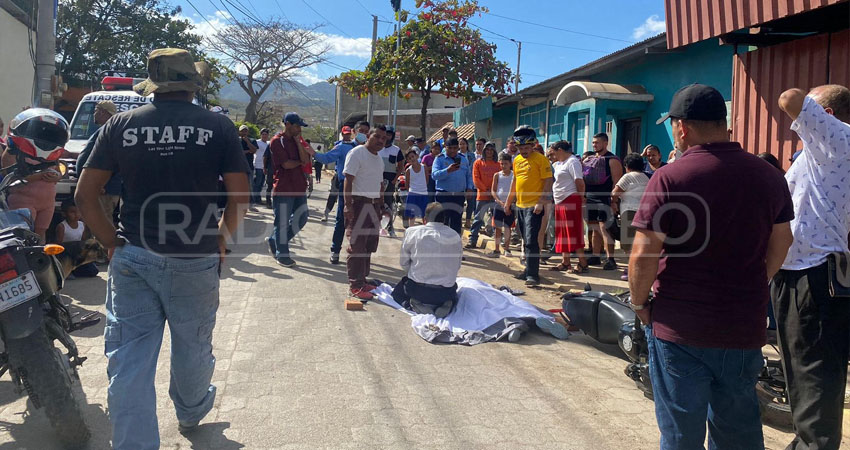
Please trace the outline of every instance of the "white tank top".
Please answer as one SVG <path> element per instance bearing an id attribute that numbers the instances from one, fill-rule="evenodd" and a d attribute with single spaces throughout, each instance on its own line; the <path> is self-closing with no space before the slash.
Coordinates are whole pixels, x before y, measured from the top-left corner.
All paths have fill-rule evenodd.
<path id="1" fill-rule="evenodd" d="M 427 195 L 428 193 L 426 175 L 425 171 L 425 167 L 420 165 L 420 169 L 418 173 L 414 171 L 412 165 L 409 169 L 410 176 L 411 180 L 407 180 L 408 186 L 408 192 L 421 195 Z"/>
<path id="2" fill-rule="evenodd" d="M 505 176 L 501 171 L 497 173 L 498 177 L 497 192 L 496 190 L 497 197 L 500 201 L 504 203 L 507 199 L 510 192 L 510 188 L 513 180 L 513 173 Z"/>
<path id="3" fill-rule="evenodd" d="M 83 234 L 85 227 L 83 221 L 78 221 L 78 225 L 76 229 L 70 227 L 67 221 L 62 221 L 61 224 L 64 228 L 64 235 L 63 242 L 80 241 L 82 240 Z"/>

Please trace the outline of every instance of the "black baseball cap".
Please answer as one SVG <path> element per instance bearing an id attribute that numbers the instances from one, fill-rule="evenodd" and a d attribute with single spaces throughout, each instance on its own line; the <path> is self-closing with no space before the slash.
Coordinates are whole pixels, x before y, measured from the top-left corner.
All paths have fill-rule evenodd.
<path id="1" fill-rule="evenodd" d="M 295 112 L 289 112 L 284 115 L 283 122 L 299 125 L 303 127 L 308 127 L 307 123 Z"/>
<path id="2" fill-rule="evenodd" d="M 672 99 L 669 112 L 663 115 L 655 124 L 661 124 L 669 118 L 706 121 L 721 120 L 725 120 L 727 115 L 726 104 L 721 93 L 714 88 L 710 86 L 695 83 L 682 88 L 675 93 Z"/>

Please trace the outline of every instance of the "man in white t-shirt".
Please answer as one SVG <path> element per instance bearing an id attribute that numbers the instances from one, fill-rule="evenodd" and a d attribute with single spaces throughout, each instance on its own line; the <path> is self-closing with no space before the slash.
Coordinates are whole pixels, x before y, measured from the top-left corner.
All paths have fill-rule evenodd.
<path id="1" fill-rule="evenodd" d="M 264 156 L 269 144 L 269 130 L 265 128 L 261 130 L 261 140 L 257 142 L 257 149 L 253 156 L 253 161 L 254 175 L 252 185 L 252 204 L 260 204 L 262 191 L 266 177 L 264 170 Z"/>
<path id="2" fill-rule="evenodd" d="M 385 147 L 387 137 L 386 127 L 380 125 L 371 129 L 365 144 L 357 146 L 347 154 L 343 171 L 345 178 L 343 188 L 344 210 L 346 233 L 349 238 L 347 265 L 350 293 L 353 297 L 367 301 L 373 297 L 371 291 L 377 287 L 366 282 L 370 271 L 371 254 L 377 251 L 382 201 L 383 159 L 377 153 Z"/>
<path id="3" fill-rule="evenodd" d="M 384 193 L 384 203 L 385 207 L 391 214 L 390 219 L 384 231 L 380 231 L 382 235 L 396 236 L 394 230 L 393 224 L 394 212 L 392 207 L 395 190 L 395 185 L 399 176 L 404 170 L 404 165 L 405 159 L 399 147 L 393 144 L 395 132 L 393 127 L 387 126 L 387 133 L 388 137 L 382 149 L 378 153 L 383 162 L 383 178 L 386 182 Z"/>

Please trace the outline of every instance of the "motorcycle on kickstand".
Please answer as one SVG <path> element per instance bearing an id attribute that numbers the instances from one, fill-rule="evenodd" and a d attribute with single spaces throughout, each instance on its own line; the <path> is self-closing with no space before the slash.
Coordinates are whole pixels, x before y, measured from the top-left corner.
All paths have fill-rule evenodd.
<path id="1" fill-rule="evenodd" d="M 59 294 L 64 282 L 62 267 L 55 256 L 65 250 L 59 245 L 44 245 L 40 236 L 31 230 L 29 209 L 10 210 L 6 201 L 7 192 L 12 187 L 23 184 L 28 175 L 54 170 L 64 175 L 66 168 L 62 163 L 48 162 L 33 164 L 25 163 L 23 155 L 18 155 L 16 164 L 0 170 L 4 176 L 0 184 L 0 336 L 3 346 L 0 356 L 0 377 L 8 371 L 18 393 L 26 393 L 35 408 L 43 408 L 59 440 L 69 448 L 80 447 L 88 441 L 90 434 L 77 401 L 73 386 L 79 379 L 77 368 L 86 360 L 79 352 L 70 332 L 97 324 L 101 320 L 92 313 L 75 320 L 68 307 L 63 303 Z M 53 340 L 59 340 L 67 353 L 54 346 Z"/>
<path id="2" fill-rule="evenodd" d="M 562 313 L 567 323 L 580 329 L 591 338 L 603 344 L 618 345 L 630 361 L 624 372 L 649 399 L 653 399 L 653 395 L 648 362 L 649 351 L 645 328 L 631 308 L 628 291 L 614 295 L 593 290 L 588 283 L 583 292 L 562 295 Z M 781 361 L 776 357 L 765 357 L 763 369 L 755 386 L 763 422 L 784 429 L 791 429 L 791 413 Z M 768 341 L 777 355 L 781 354 L 776 347 L 776 330 L 768 325 Z"/>

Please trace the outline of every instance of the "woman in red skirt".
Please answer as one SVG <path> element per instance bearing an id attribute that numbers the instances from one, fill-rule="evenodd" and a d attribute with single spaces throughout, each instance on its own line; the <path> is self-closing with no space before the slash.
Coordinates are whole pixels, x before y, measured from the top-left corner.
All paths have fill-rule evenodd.
<path id="1" fill-rule="evenodd" d="M 582 274 L 588 272 L 588 266 L 584 251 L 584 233 L 583 210 L 585 187 L 581 162 L 573 153 L 571 143 L 562 140 L 555 143 L 551 146 L 557 159 L 553 166 L 554 172 L 553 195 L 555 206 L 555 251 L 563 255 L 561 263 L 550 269 L 556 271 L 567 271 L 572 274 Z M 570 253 L 576 253 L 579 260 L 578 267 L 572 268 L 570 260 Z"/>

